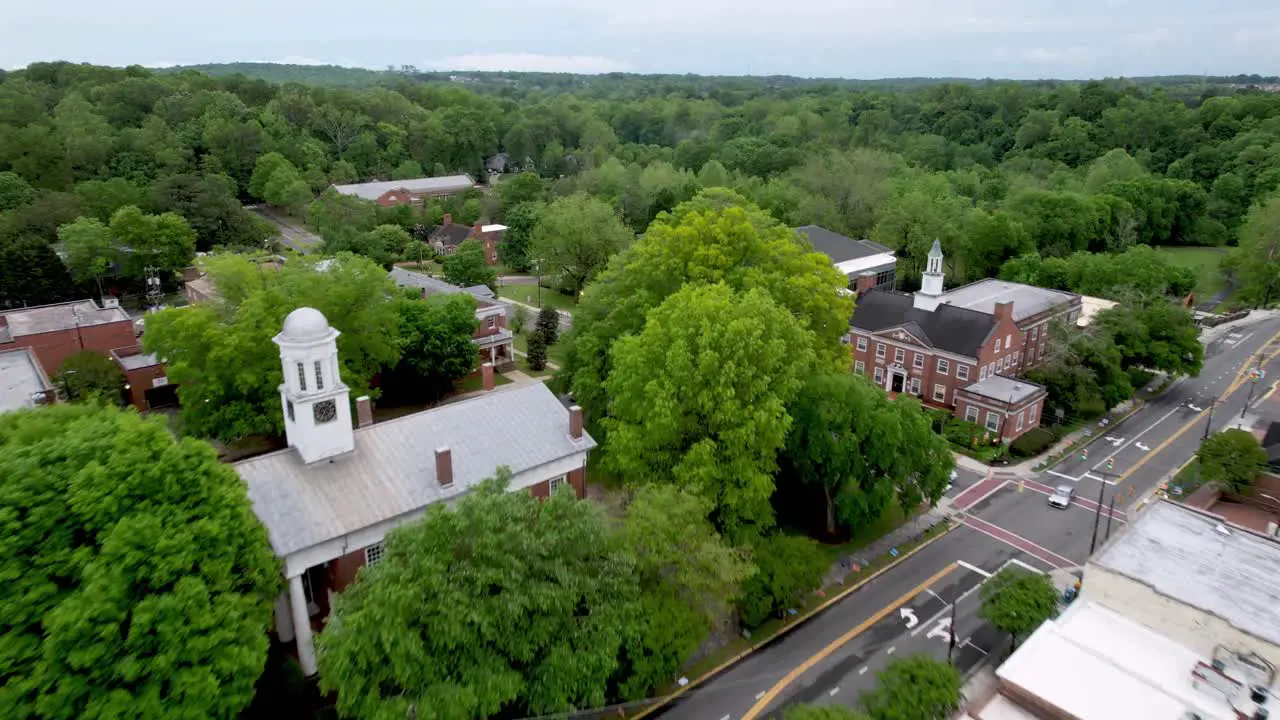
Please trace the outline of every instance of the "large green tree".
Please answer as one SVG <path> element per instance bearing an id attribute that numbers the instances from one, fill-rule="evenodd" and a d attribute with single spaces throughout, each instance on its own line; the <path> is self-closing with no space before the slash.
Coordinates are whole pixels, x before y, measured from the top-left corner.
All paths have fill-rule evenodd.
<path id="1" fill-rule="evenodd" d="M 1098 327 L 1109 334 L 1120 353 L 1122 366 L 1126 369 L 1137 367 L 1162 371 L 1175 375 L 1198 375 L 1204 360 L 1204 347 L 1199 340 L 1199 328 L 1190 312 L 1177 304 L 1159 298 L 1152 300 L 1140 300 L 1105 310 L 1097 314 L 1094 319 Z"/>
<path id="2" fill-rule="evenodd" d="M 530 259 L 540 265 L 542 275 L 558 278 L 559 284 L 577 298 L 584 288 L 605 266 L 613 255 L 624 249 L 632 240 L 632 234 L 606 203 L 582 193 L 553 201 L 540 215 L 529 251 Z"/>
<path id="3" fill-rule="evenodd" d="M 277 347 L 271 342 L 289 312 L 301 306 L 317 308 L 341 334 L 338 340 L 342 379 L 353 391 L 353 397 L 365 392 L 376 395 L 369 382 L 380 369 L 393 366 L 400 356 L 400 319 L 396 303 L 399 294 L 385 271 L 367 259 L 345 254 L 333 258 L 292 260 L 278 270 L 266 269 L 247 258 L 228 255 L 206 266 L 221 299 L 189 307 L 164 310 L 148 316 L 144 347 L 165 359 L 169 378 L 180 385 L 184 430 L 197 435 L 229 440 L 256 434 L 278 434 L 284 426 L 277 389 L 283 378 Z"/>
<path id="4" fill-rule="evenodd" d="M 606 463 L 628 483 L 664 482 L 686 487 L 712 502 L 717 526 L 732 535 L 753 526 L 768 526 L 773 520 L 768 498 L 773 494 L 777 452 L 783 447 L 790 422 L 786 409 L 815 363 L 811 336 L 791 314 L 758 289 L 737 294 L 725 284 L 687 286 L 653 309 L 641 334 L 621 338 L 611 349 L 615 366 L 607 382 L 611 413 L 602 421 L 609 434 Z"/>
<path id="5" fill-rule="evenodd" d="M 1055 615 L 1057 611 L 1058 593 L 1048 575 L 1028 570 L 1010 567 L 1002 570 L 983 584 L 979 593 L 981 600 L 979 616 L 997 629 L 1010 635 L 1012 644 L 1033 632 L 1041 624 Z"/>
<path id="6" fill-rule="evenodd" d="M 948 663 L 938 661 L 922 654 L 894 660 L 877 677 L 877 687 L 863 696 L 862 701 L 871 720 L 946 720 L 954 715 L 960 708 L 962 679 L 959 672 Z"/>
<path id="7" fill-rule="evenodd" d="M 396 530 L 387 539 L 382 561 L 361 571 L 358 581 L 337 597 L 331 621 L 317 640 L 321 688 L 337 694 L 338 709 L 345 715 L 368 717 L 425 717 L 476 718 L 507 714 L 520 716 L 556 713 L 603 705 L 619 667 L 619 653 L 641 618 L 635 559 L 610 538 L 610 528 L 599 507 L 562 492 L 543 502 L 526 492 L 505 492 L 509 473 L 503 468 L 494 480 L 460 500 L 454 508 L 433 505 L 424 519 Z"/>
<path id="8" fill-rule="evenodd" d="M 249 703 L 266 660 L 274 600 L 282 585 L 266 532 L 253 513 L 242 482 L 208 445 L 191 439 L 176 440 L 164 423 L 126 411 L 94 405 L 63 405 L 0 415 L 0 535 L 3 539 L 0 600 L 0 659 L 6 678 L 0 697 L 6 716 L 30 718 L 118 717 L 167 719 L 174 716 L 233 717 Z"/>
<path id="9" fill-rule="evenodd" d="M 643 331 L 647 313 L 689 282 L 724 283 L 738 292 L 756 289 L 766 293 L 806 328 L 819 358 L 817 366 L 833 372 L 849 368 L 848 348 L 839 341 L 846 333 L 854 302 L 839 292 L 847 286 L 847 279 L 831 266 L 829 258 L 806 247 L 798 235 L 730 190 L 709 190 L 656 220 L 641 239 L 617 256 L 585 295 L 574 315 L 574 324 L 565 372 L 576 399 L 594 423 L 609 415 L 611 396 L 604 385 L 614 370 L 613 345 L 617 339 Z"/>
<path id="10" fill-rule="evenodd" d="M 1273 298 L 1280 296 L 1280 290 L 1276 284 L 1280 277 L 1280 193 L 1272 197 L 1261 200 L 1251 208 L 1241 229 L 1239 247 L 1233 254 L 1232 267 L 1235 276 L 1240 285 L 1240 292 L 1246 299 L 1260 305 L 1268 305 Z"/>
<path id="11" fill-rule="evenodd" d="M 775 532 L 765 536 L 752 538 L 750 544 L 756 570 L 743 584 L 739 606 L 741 623 L 754 628 L 772 617 L 780 617 L 789 609 L 802 604 L 805 598 L 818 589 L 824 574 L 832 567 L 829 557 L 813 539 L 804 536 Z"/>
<path id="12" fill-rule="evenodd" d="M 485 248 L 479 240 L 469 238 L 461 243 L 454 252 L 446 256 L 442 261 L 444 280 L 461 287 L 469 287 L 477 285 L 485 285 L 496 292 L 497 288 L 497 277 L 495 269 L 485 261 Z"/>
<path id="13" fill-rule="evenodd" d="M 387 379 L 397 391 L 435 401 L 451 388 L 453 380 L 466 376 L 476 369 L 479 355 L 473 337 L 477 324 L 474 299 L 467 293 L 431 295 L 424 299 L 410 297 L 398 300 L 400 360 Z"/>
<path id="14" fill-rule="evenodd" d="M 101 353 L 90 351 L 82 351 L 68 356 L 59 370 L 55 382 L 71 400 L 92 401 L 117 406 L 123 404 L 124 398 L 123 393 L 127 378 L 115 362 Z"/>
<path id="15" fill-rule="evenodd" d="M 1244 430 L 1232 428 L 1215 433 L 1207 438 L 1201 445 L 1196 455 L 1200 462 L 1200 475 L 1207 480 L 1221 483 L 1232 492 L 1239 494 L 1251 486 L 1259 474 L 1266 470 L 1267 454 L 1252 434 Z"/>
<path id="16" fill-rule="evenodd" d="M 66 267 L 51 246 L 43 240 L 33 237 L 25 237 L 12 240 L 0 240 L 0 306 L 31 306 L 49 304 L 72 299 L 76 294 L 75 284 Z"/>
<path id="17" fill-rule="evenodd" d="M 825 507 L 826 532 L 835 535 L 837 518 L 848 531 L 855 532 L 877 521 L 892 502 L 898 502 L 907 513 L 923 500 L 936 503 L 945 489 L 954 461 L 945 439 L 933 431 L 929 417 L 915 400 L 905 395 L 893 401 L 864 378 L 846 373 L 810 376 L 789 408 L 792 422 L 786 445 L 785 465 L 803 483 L 820 488 Z"/>

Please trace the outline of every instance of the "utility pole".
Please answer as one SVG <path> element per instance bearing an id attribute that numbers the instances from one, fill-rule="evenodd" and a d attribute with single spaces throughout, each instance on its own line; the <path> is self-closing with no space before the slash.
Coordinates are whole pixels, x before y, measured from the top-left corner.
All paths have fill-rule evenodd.
<path id="1" fill-rule="evenodd" d="M 1101 481 L 1095 516 L 1095 523 L 1091 540 L 1091 545 L 1089 555 L 1092 556 L 1096 546 L 1096 538 L 1100 523 L 1101 511 L 1103 504 L 1104 496 L 1106 485 L 1105 481 Z"/>
<path id="2" fill-rule="evenodd" d="M 1106 540 L 1103 542 L 1109 541 L 1112 524 L 1112 519 L 1114 514 L 1115 500 L 1115 496 L 1114 492 L 1109 505 L 1109 510 L 1106 534 Z"/>
<path id="3" fill-rule="evenodd" d="M 1211 398 L 1210 403 L 1208 419 L 1205 428 L 1202 440 L 1207 440 L 1210 434 L 1212 424 L 1214 408 L 1218 398 Z"/>
<path id="4" fill-rule="evenodd" d="M 1256 384 L 1261 375 L 1260 368 L 1256 362 L 1254 366 L 1250 371 L 1251 381 L 1249 392 L 1245 403 L 1242 408 L 1240 417 L 1243 419 L 1256 391 Z"/>
<path id="5" fill-rule="evenodd" d="M 951 607 L 951 619 L 949 631 L 948 664 L 952 663 L 956 644 L 956 607 L 960 598 L 960 591 L 957 587 L 957 596 Z"/>

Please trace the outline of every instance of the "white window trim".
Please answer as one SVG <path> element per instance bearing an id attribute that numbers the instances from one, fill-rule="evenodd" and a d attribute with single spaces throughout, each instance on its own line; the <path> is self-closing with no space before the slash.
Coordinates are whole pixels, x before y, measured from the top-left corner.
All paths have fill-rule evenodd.
<path id="1" fill-rule="evenodd" d="M 365 548 L 364 552 L 366 565 L 374 565 L 381 561 L 384 555 L 384 545 L 381 541 Z"/>
<path id="2" fill-rule="evenodd" d="M 992 432 L 999 432 L 999 421 L 1000 417 L 995 411 L 988 410 L 986 417 L 986 422 L 984 426 L 986 429 Z M 991 427 L 993 419 L 995 422 L 996 427 Z"/>
<path id="3" fill-rule="evenodd" d="M 562 487 L 567 484 L 567 475 L 561 475 L 548 480 L 548 488 L 549 494 L 553 494 L 559 490 Z"/>
<path id="4" fill-rule="evenodd" d="M 994 349 L 994 353 L 1000 353 L 1002 348 L 1002 343 L 1001 338 L 997 338 L 995 342 Z"/>
<path id="5" fill-rule="evenodd" d="M 1028 422 L 1034 422 L 1036 419 L 1036 405 L 1033 404 L 1026 410 L 1027 414 L 1027 418 Z"/>
<path id="6" fill-rule="evenodd" d="M 854 370 L 855 375 L 865 375 L 865 363 L 861 360 L 855 361 Z"/>
<path id="7" fill-rule="evenodd" d="M 950 371 L 950 360 L 943 358 L 938 358 L 936 364 L 936 371 L 940 374 L 945 375 L 949 375 Z"/>
<path id="8" fill-rule="evenodd" d="M 319 359 L 314 362 L 314 368 L 316 379 L 316 388 L 318 392 L 324 389 L 324 383 L 322 363 Z"/>
<path id="9" fill-rule="evenodd" d="M 969 366 L 964 364 L 957 364 L 956 371 L 956 377 L 961 380 L 967 381 L 969 378 Z"/>
<path id="10" fill-rule="evenodd" d="M 1007 334 L 1005 340 L 1005 345 L 1006 349 L 1012 348 L 1011 334 Z"/>
<path id="11" fill-rule="evenodd" d="M 1024 415 L 1025 411 L 1020 411 L 1016 417 L 1016 429 L 1019 433 L 1022 431 L 1024 424 Z"/>
<path id="12" fill-rule="evenodd" d="M 965 421 L 976 424 L 979 418 L 980 412 L 978 407 L 974 405 L 970 405 L 966 407 Z"/>
<path id="13" fill-rule="evenodd" d="M 868 345 L 867 338 L 861 336 L 857 338 L 856 345 L 858 351 L 866 352 Z"/>
<path id="14" fill-rule="evenodd" d="M 921 382 L 919 378 L 910 378 L 910 393 L 917 396 L 921 396 Z"/>
<path id="15" fill-rule="evenodd" d="M 883 384 L 884 380 L 884 371 L 882 367 L 877 366 L 874 371 L 873 379 L 876 384 L 879 385 Z"/>
<path id="16" fill-rule="evenodd" d="M 903 364 L 905 361 L 905 350 L 902 348 L 895 348 L 894 362 L 898 364 Z"/>
<path id="17" fill-rule="evenodd" d="M 984 380 L 985 380 L 987 375 L 985 366 L 984 366 L 980 368 L 980 376 L 979 381 Z"/>
<path id="18" fill-rule="evenodd" d="M 884 343 L 877 343 L 876 354 L 877 359 L 884 359 L 886 355 L 886 347 Z"/>
<path id="19" fill-rule="evenodd" d="M 1031 336 L 1031 340 L 1034 341 L 1038 338 L 1039 334 L 1039 326 L 1037 326 L 1032 328 Z"/>
<path id="20" fill-rule="evenodd" d="M 925 365 L 924 358 L 924 354 L 918 352 L 913 354 L 913 368 L 918 370 L 922 370 Z"/>
<path id="21" fill-rule="evenodd" d="M 932 399 L 935 402 L 939 402 L 946 403 L 946 386 L 943 384 L 935 384 L 933 388 Z"/>

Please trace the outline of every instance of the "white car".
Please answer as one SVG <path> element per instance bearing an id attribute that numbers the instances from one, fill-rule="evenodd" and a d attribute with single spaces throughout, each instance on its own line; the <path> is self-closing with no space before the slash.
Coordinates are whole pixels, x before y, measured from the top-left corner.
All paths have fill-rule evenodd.
<path id="1" fill-rule="evenodd" d="M 1056 507 L 1062 509 L 1069 507 L 1076 493 L 1076 487 L 1069 485 L 1058 485 L 1048 497 L 1048 504 L 1052 507 Z"/>

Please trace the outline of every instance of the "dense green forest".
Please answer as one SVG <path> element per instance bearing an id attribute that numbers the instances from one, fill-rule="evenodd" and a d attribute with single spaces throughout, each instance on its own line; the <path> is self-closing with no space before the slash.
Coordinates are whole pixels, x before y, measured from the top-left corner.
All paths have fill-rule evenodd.
<path id="1" fill-rule="evenodd" d="M 910 285 L 933 238 L 944 241 L 951 284 L 995 274 L 1007 260 L 1031 253 L 1063 258 L 1078 252 L 1120 252 L 1133 245 L 1233 245 L 1252 205 L 1280 186 L 1280 95 L 1196 78 L 1070 83 L 859 81 L 671 76 L 474 73 L 451 77 L 408 69 L 368 75 L 380 84 L 354 88 L 269 82 L 244 76 L 41 62 L 0 78 L 0 303 L 38 303 L 76 293 L 74 283 L 100 276 L 102 268 L 61 268 L 54 251 L 68 249 L 58 230 L 83 216 L 107 226 L 118 209 L 136 206 L 169 235 L 151 239 L 157 255 L 178 260 L 187 242 L 164 214 L 184 217 L 195 235 L 195 248 L 258 247 L 271 232 L 238 206 L 257 197 L 303 213 L 314 194 L 334 183 L 461 171 L 483 177 L 484 159 L 500 151 L 541 179 L 468 199 L 463 215 L 499 220 L 554 198 L 584 192 L 611 204 L 635 232 L 704 187 L 729 186 L 789 226 L 814 223 L 854 236 L 868 236 L 899 251 L 904 284 Z M 260 157 L 289 165 L 270 195 L 251 186 Z M 410 227 L 432 224 L 444 211 L 440 206 L 378 218 Z M 336 69 L 313 68 L 298 78 L 332 82 Z M 104 242 L 100 229 L 79 227 L 81 243 Z M 1251 77 L 1216 79 L 1241 85 L 1256 81 Z M 342 211 L 331 225 L 361 214 Z"/>

